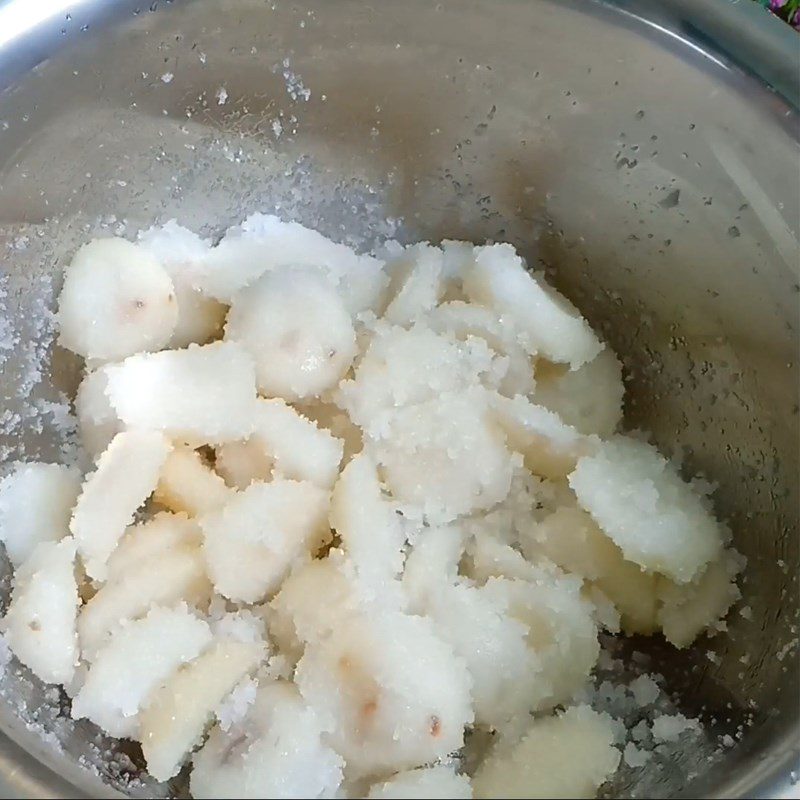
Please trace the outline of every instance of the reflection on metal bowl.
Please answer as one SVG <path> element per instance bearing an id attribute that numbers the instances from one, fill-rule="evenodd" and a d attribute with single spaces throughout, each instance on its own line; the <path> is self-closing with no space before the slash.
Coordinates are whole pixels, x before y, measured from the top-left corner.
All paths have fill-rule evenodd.
<path id="1" fill-rule="evenodd" d="M 36 376 L 53 334 L 48 315 L 65 259 L 98 229 L 129 232 L 170 217 L 214 235 L 255 209 L 289 214 L 331 235 L 384 236 L 392 226 L 406 239 L 509 240 L 548 269 L 554 281 L 608 338 L 630 373 L 627 423 L 652 431 L 658 446 L 717 483 L 716 501 L 748 563 L 743 589 L 748 613 L 732 613 L 728 632 L 680 653 L 656 641 L 634 643 L 665 676 L 687 714 L 702 716 L 709 729 L 708 749 L 675 752 L 660 767 L 621 774 L 611 793 L 642 796 L 789 797 L 797 761 L 798 440 L 797 49 L 793 31 L 749 4 L 710 0 L 583 2 L 579 0 L 410 0 L 406 2 L 206 0 L 144 3 L 140 0 L 14 0 L 0 4 L 0 298 L 0 331 L 16 334 L 19 344 L 3 353 L 0 449 L 3 458 L 58 458 L 64 432 L 58 412 L 60 393 L 74 390 L 79 366 L 60 351 L 53 353 L 51 375 Z M 11 797 L 107 797 L 114 789 L 146 797 L 176 789 L 139 783 L 137 754 L 102 739 L 90 725 L 60 715 L 60 698 L 8 667 L 0 716 L 0 795 Z M 719 749 L 719 737 L 728 734 L 734 746 Z"/>

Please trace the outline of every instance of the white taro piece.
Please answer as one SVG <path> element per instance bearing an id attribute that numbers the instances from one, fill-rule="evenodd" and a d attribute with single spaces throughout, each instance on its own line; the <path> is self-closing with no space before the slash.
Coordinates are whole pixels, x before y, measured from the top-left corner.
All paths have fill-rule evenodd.
<path id="1" fill-rule="evenodd" d="M 147 706 L 140 714 L 139 736 L 149 772 L 158 780 L 166 780 L 175 775 L 192 748 L 199 743 L 206 727 L 213 717 L 214 710 L 241 679 L 256 668 L 264 653 L 264 644 L 241 642 L 223 638 L 197 658 L 176 671 L 149 699 Z"/>
<path id="2" fill-rule="evenodd" d="M 535 389 L 534 370 L 531 357 L 518 342 L 516 331 L 508 320 L 501 320 L 492 309 L 475 304 L 461 301 L 451 301 L 440 305 L 425 316 L 425 323 L 438 333 L 452 336 L 464 342 L 473 336 L 485 340 L 491 349 L 508 360 L 507 370 L 497 389 L 504 395 L 512 397 L 518 394 L 529 395 Z"/>
<path id="3" fill-rule="evenodd" d="M 330 516 L 330 524 L 340 536 L 342 543 L 366 589 L 380 597 L 391 591 L 402 569 L 405 534 L 395 509 L 383 494 L 375 464 L 365 453 L 354 457 L 341 473 L 332 493 Z"/>
<path id="4" fill-rule="evenodd" d="M 118 629 L 98 654 L 90 667 L 84 684 L 72 702 L 72 715 L 74 719 L 88 718 L 112 736 L 123 737 L 136 737 L 138 730 L 138 715 L 153 691 L 163 684 L 181 664 L 192 660 L 211 642 L 212 636 L 208 625 L 193 614 L 184 606 L 179 605 L 174 608 L 153 606 L 146 616 Z"/>
<path id="5" fill-rule="evenodd" d="M 472 790 L 468 776 L 456 773 L 452 768 L 442 765 L 400 772 L 385 781 L 375 784 L 371 787 L 367 796 L 368 800 L 409 800 L 409 798 L 424 798 L 428 800 L 471 800 Z"/>
<path id="6" fill-rule="evenodd" d="M 194 756 L 190 785 L 192 796 L 197 800 L 203 799 L 279 797 L 313 798 L 334 797 L 342 780 L 343 759 L 324 742 L 325 730 L 316 712 L 305 703 L 295 687 L 286 681 L 261 682 L 253 705 L 244 721 L 228 732 L 218 726 L 213 729 L 206 743 Z"/>
<path id="7" fill-rule="evenodd" d="M 337 293 L 319 273 L 309 270 L 290 269 L 266 273 L 256 284 L 234 297 L 225 329 L 225 340 L 240 342 L 254 358 L 259 391 L 269 396 L 280 397 L 290 401 L 316 397 L 334 386 L 346 373 L 356 354 L 355 334 L 350 316 Z"/>
<path id="8" fill-rule="evenodd" d="M 726 628 L 720 621 L 734 603 L 742 596 L 736 582 L 736 576 L 744 568 L 745 560 L 736 550 L 730 549 L 723 552 L 719 560 L 709 563 L 701 574 L 689 584 L 678 584 L 659 576 L 657 587 L 659 601 L 658 622 L 667 640 L 680 649 L 691 644 L 699 634 L 706 630 L 713 633 Z"/>
<path id="9" fill-rule="evenodd" d="M 169 348 L 182 348 L 192 343 L 205 344 L 221 334 L 227 310 L 227 306 L 193 286 L 203 269 L 210 252 L 210 242 L 180 225 L 173 219 L 159 227 L 153 227 L 140 233 L 138 239 L 139 246 L 154 256 L 162 265 L 172 279 L 178 307 L 178 315 L 176 325 L 168 344 Z"/>
<path id="10" fill-rule="evenodd" d="M 73 512 L 70 527 L 88 575 L 102 581 L 106 575 L 106 562 L 138 509 L 152 493 L 156 486 L 161 468 L 171 449 L 171 444 L 162 434 L 152 431 L 123 431 L 116 435 L 97 463 L 97 469 L 87 476 Z"/>
<path id="11" fill-rule="evenodd" d="M 326 429 L 319 427 L 284 401 L 277 399 L 258 399 L 254 413 L 254 430 L 247 441 L 223 445 L 219 452 L 220 471 L 232 485 L 245 489 L 253 480 L 263 480 L 273 473 L 282 477 L 298 480 L 307 480 L 329 490 L 336 479 L 343 452 L 343 444 Z"/>
<path id="12" fill-rule="evenodd" d="M 675 468 L 651 444 L 623 436 L 617 436 L 602 445 L 595 454 L 582 457 L 568 480 L 582 507 L 588 511 L 603 530 L 621 549 L 626 558 L 653 572 L 659 572 L 680 583 L 690 582 L 707 563 L 719 556 L 723 542 L 723 530 L 710 511 L 708 500 L 697 488 L 683 481 Z"/>
<path id="13" fill-rule="evenodd" d="M 517 330 L 520 342 L 531 355 L 541 354 L 553 361 L 568 363 L 573 370 L 595 358 L 604 347 L 587 322 L 570 302 L 545 282 L 542 276 L 526 270 L 523 260 L 509 243 L 476 248 L 474 264 L 463 282 L 465 293 L 474 302 L 491 307 L 501 316 L 508 316 Z"/>
<path id="14" fill-rule="evenodd" d="M 209 574 L 217 592 L 234 601 L 253 603 L 276 591 L 293 566 L 311 557 L 331 537 L 327 519 L 330 499 L 329 493 L 310 483 L 284 480 L 268 483 L 254 483 L 243 491 L 235 493 L 229 502 L 221 508 L 197 518 L 204 533 L 204 550 Z"/>
<path id="15" fill-rule="evenodd" d="M 105 365 L 86 373 L 78 389 L 74 402 L 81 440 L 84 448 L 94 460 L 103 452 L 114 437 L 123 427 L 110 401 L 107 392 L 107 373 Z"/>
<path id="16" fill-rule="evenodd" d="M 573 470 L 579 457 L 594 451 L 597 437 L 587 437 L 563 422 L 559 416 L 546 408 L 532 403 L 523 396 L 509 398 L 497 395 L 492 398 L 491 407 L 496 422 L 506 434 L 508 446 L 523 456 L 526 467 L 535 474 L 551 479 L 563 478 Z"/>
<path id="17" fill-rule="evenodd" d="M 335 395 L 336 404 L 347 412 L 354 423 L 369 433 L 380 433 L 385 427 L 386 419 L 399 408 L 435 399 L 444 393 L 464 391 L 468 388 L 499 384 L 505 371 L 497 356 L 482 339 L 474 338 L 461 342 L 451 335 L 436 333 L 420 322 L 407 329 L 395 326 L 378 328 L 357 368 L 354 378 L 343 381 Z"/>
<path id="18" fill-rule="evenodd" d="M 78 620 L 78 628 L 81 650 L 84 660 L 93 661 L 97 653 L 120 626 L 145 615 L 152 605 L 171 606 L 180 601 L 185 601 L 189 606 L 206 605 L 211 593 L 202 552 L 196 544 L 174 546 L 133 563 L 121 574 L 117 574 L 100 588 L 97 592 L 82 608 Z"/>
<path id="19" fill-rule="evenodd" d="M 446 394 L 418 405 L 401 408 L 389 417 L 381 435 L 374 443 L 375 458 L 382 467 L 387 486 L 405 514 L 415 519 L 425 519 L 432 524 L 445 524 L 461 515 L 488 508 L 502 501 L 509 492 L 513 470 L 520 460 L 506 448 L 503 435 L 490 416 L 484 391 L 471 390 L 456 394 Z"/>
<path id="20" fill-rule="evenodd" d="M 45 541 L 40 543 L 16 571 L 10 605 L 2 623 L 5 640 L 10 650 L 44 682 L 66 684 L 72 679 L 78 658 L 78 645 L 76 631 L 76 617 L 79 600 L 75 574 L 75 542 L 70 536 L 58 541 Z"/>
<path id="21" fill-rule="evenodd" d="M 387 265 L 392 277 L 388 290 L 390 300 L 383 316 L 388 321 L 397 325 L 408 325 L 436 306 L 444 291 L 443 268 L 443 252 L 438 248 L 423 243 L 407 247 L 397 260 Z"/>
<path id="22" fill-rule="evenodd" d="M 204 463 L 199 453 L 187 447 L 175 447 L 164 463 L 153 498 L 163 507 L 174 512 L 183 512 L 195 516 L 219 508 L 229 499 L 231 492 L 222 478 Z"/>
<path id="23" fill-rule="evenodd" d="M 530 560 L 548 559 L 570 573 L 581 576 L 598 588 L 614 605 L 621 616 L 622 627 L 628 633 L 652 634 L 656 629 L 657 593 L 657 575 L 644 570 L 636 563 L 625 560 L 621 550 L 598 526 L 588 513 L 575 506 L 561 506 L 537 524 L 524 529 L 520 546 Z"/>
<path id="24" fill-rule="evenodd" d="M 183 513 L 177 514 L 164 511 L 155 514 L 147 520 L 138 524 L 129 526 L 107 562 L 107 573 L 109 581 L 122 576 L 129 570 L 137 566 L 142 562 L 155 556 L 161 556 L 175 549 L 200 547 L 202 543 L 202 532 L 196 522 Z"/>
<path id="25" fill-rule="evenodd" d="M 191 345 L 185 349 L 133 356 L 108 368 L 108 396 L 119 417 L 127 427 L 161 431 L 173 440 L 188 442 L 194 446 L 223 443 L 246 437 L 251 432 L 256 393 L 254 362 L 244 349 L 234 342 L 216 342 L 203 346 Z"/>
<path id="26" fill-rule="evenodd" d="M 11 473 L 0 480 L 0 535 L 11 563 L 16 567 L 29 558 L 38 544 L 45 541 L 56 541 L 68 533 L 70 516 L 80 490 L 80 472 L 75 468 L 61 465 L 34 462 L 17 464 Z"/>
<path id="27" fill-rule="evenodd" d="M 141 351 L 159 350 L 169 342 L 177 321 L 178 309 L 173 284 L 167 272 L 148 252 L 123 239 L 95 239 L 79 249 L 67 270 L 59 299 L 58 320 L 60 333 L 59 340 L 63 346 L 87 358 L 102 360 L 117 360 Z"/>
<path id="28" fill-rule="evenodd" d="M 612 720 L 607 714 L 595 712 L 587 706 L 574 706 L 561 715 L 538 719 L 532 723 L 519 742 L 504 746 L 502 742 L 482 763 L 473 777 L 473 790 L 475 798 L 539 798 L 551 800 L 595 797 L 597 789 L 614 773 L 620 761 L 620 753 L 614 746 L 614 731 Z"/>
<path id="29" fill-rule="evenodd" d="M 247 218 L 241 225 L 230 228 L 218 245 L 211 250 L 194 280 L 194 285 L 208 295 L 227 303 L 231 302 L 239 291 L 253 284 L 265 273 L 293 267 L 302 267 L 318 273 L 337 292 L 350 315 L 379 306 L 388 281 L 380 261 L 368 255 L 357 255 L 353 250 L 295 222 L 288 222 L 271 215 L 256 213 Z"/>
<path id="30" fill-rule="evenodd" d="M 539 360 L 536 366 L 536 389 L 533 397 L 535 402 L 557 413 L 563 421 L 584 434 L 595 434 L 606 439 L 615 432 L 622 420 L 624 391 L 621 364 L 612 350 L 607 346 L 594 359 L 575 370 L 570 370 L 567 366 Z"/>
<path id="31" fill-rule="evenodd" d="M 372 611 L 368 616 L 356 615 L 340 621 L 329 636 L 308 643 L 297 668 L 295 680 L 305 700 L 320 713 L 330 731 L 328 741 L 347 763 L 349 773 L 355 777 L 403 769 L 434 761 L 460 748 L 463 743 L 463 729 L 473 718 L 470 696 L 470 680 L 465 665 L 436 634 L 429 620 L 396 612 Z"/>

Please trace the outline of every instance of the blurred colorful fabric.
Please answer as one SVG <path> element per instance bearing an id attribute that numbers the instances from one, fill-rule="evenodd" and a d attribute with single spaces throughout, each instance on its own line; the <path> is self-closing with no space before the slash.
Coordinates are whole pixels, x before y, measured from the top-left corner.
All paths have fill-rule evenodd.
<path id="1" fill-rule="evenodd" d="M 800 31 L 800 0 L 758 0 L 761 5 L 765 7 Z"/>

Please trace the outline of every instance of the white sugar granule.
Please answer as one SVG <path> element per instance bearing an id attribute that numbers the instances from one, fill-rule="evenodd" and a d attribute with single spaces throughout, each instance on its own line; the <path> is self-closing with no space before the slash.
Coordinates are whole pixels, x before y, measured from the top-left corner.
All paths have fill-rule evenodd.
<path id="1" fill-rule="evenodd" d="M 660 715 L 655 717 L 652 724 L 652 735 L 656 742 L 667 742 L 676 741 L 685 731 L 694 730 L 699 730 L 700 726 L 698 719 L 690 719 L 679 713 L 672 715 Z"/>
<path id="2" fill-rule="evenodd" d="M 660 689 L 657 683 L 648 675 L 642 675 L 633 680 L 629 687 L 637 704 L 642 707 L 652 705 L 656 700 L 660 693 Z"/>
<path id="3" fill-rule="evenodd" d="M 226 731 L 243 720 L 247 714 L 248 710 L 255 701 L 258 684 L 253 678 L 246 677 L 233 689 L 217 708 L 215 713 L 222 729 Z"/>
<path id="4" fill-rule="evenodd" d="M 626 764 L 633 768 L 643 767 L 652 757 L 652 753 L 648 751 L 640 749 L 632 742 L 628 742 L 625 746 L 623 753 L 623 758 Z"/>

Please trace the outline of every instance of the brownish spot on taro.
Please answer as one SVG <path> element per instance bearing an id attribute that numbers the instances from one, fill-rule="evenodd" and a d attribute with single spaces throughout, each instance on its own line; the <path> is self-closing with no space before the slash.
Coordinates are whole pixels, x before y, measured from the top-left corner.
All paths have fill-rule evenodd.
<path id="1" fill-rule="evenodd" d="M 339 669 L 344 672 L 349 672 L 352 668 L 352 663 L 351 659 L 347 656 L 343 656 L 339 658 L 338 665 Z"/>
<path id="2" fill-rule="evenodd" d="M 145 303 L 143 300 L 137 299 L 133 301 L 133 304 L 136 309 L 141 309 L 145 307 Z"/>
<path id="3" fill-rule="evenodd" d="M 28 624 L 29 629 L 32 631 L 37 632 L 41 630 L 41 623 L 36 619 L 32 619 Z"/>
<path id="4" fill-rule="evenodd" d="M 367 721 L 371 719 L 375 714 L 378 708 L 378 704 L 377 700 L 373 698 L 364 703 L 361 710 L 361 716 L 362 720 Z"/>
<path id="5" fill-rule="evenodd" d="M 430 735 L 434 738 L 438 738 L 441 732 L 441 721 L 439 717 L 433 714 L 430 718 L 430 722 L 429 729 Z"/>

